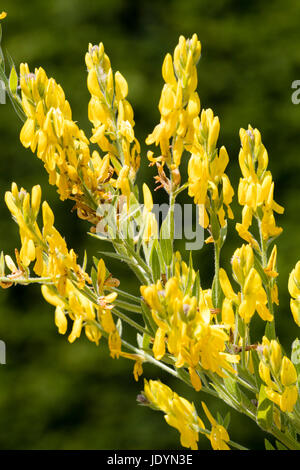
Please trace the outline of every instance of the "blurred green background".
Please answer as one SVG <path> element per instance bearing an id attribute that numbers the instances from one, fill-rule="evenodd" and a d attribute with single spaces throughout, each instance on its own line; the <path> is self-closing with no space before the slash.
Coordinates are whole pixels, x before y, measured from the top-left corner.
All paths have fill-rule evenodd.
<path id="1" fill-rule="evenodd" d="M 12 55 L 16 64 L 27 61 L 31 68 L 40 65 L 62 85 L 72 106 L 74 117 L 90 137 L 92 131 L 87 118 L 88 95 L 84 57 L 89 43 L 103 42 L 115 71 L 120 70 L 127 79 L 130 88 L 129 99 L 135 109 L 136 135 L 142 143 L 159 119 L 157 106 L 162 85 L 161 64 L 166 53 L 173 50 L 180 34 L 190 37 L 197 32 L 202 44 L 202 56 L 199 66 L 199 93 L 203 108 L 211 107 L 221 120 L 220 144 L 225 144 L 231 158 L 227 171 L 236 190 L 239 178 L 237 157 L 239 148 L 239 128 L 249 124 L 260 129 L 268 153 L 275 183 L 275 199 L 287 209 L 277 222 L 285 229 L 278 242 L 280 313 L 276 315 L 281 342 L 289 353 L 291 342 L 300 332 L 291 317 L 287 287 L 288 274 L 299 257 L 299 224 L 300 196 L 299 181 L 300 107 L 291 103 L 292 82 L 300 78 L 300 4 L 298 0 L 249 1 L 227 0 L 166 0 L 162 1 L 112 0 L 57 0 L 41 1 L 3 0 L 0 7 L 9 13 L 3 24 L 3 49 Z M 143 387 L 143 380 L 136 384 L 132 375 L 132 364 L 128 360 L 111 360 L 104 340 L 98 348 L 83 337 L 71 346 L 58 332 L 54 324 L 54 309 L 42 300 L 37 285 L 25 288 L 20 287 L 0 291 L 0 337 L 7 345 L 7 364 L 0 366 L 0 449 L 180 449 L 177 431 L 165 424 L 163 415 L 136 405 L 136 396 Z M 49 186 L 41 162 L 22 146 L 19 139 L 21 125 L 8 102 L 0 107 L 1 148 L 0 153 L 0 248 L 10 254 L 19 243 L 17 227 L 11 219 L 2 197 L 13 180 L 28 189 L 37 182 L 42 185 L 44 198 L 48 200 L 56 215 L 56 226 L 65 236 L 68 243 L 82 258 L 86 245 L 90 255 L 106 248 L 86 235 L 88 227 L 71 212 L 72 204 L 58 199 L 55 189 Z M 263 435 L 253 423 L 233 412 L 229 431 L 231 438 L 253 449 L 263 449 Z M 195 265 L 199 267 L 203 284 L 206 288 L 211 280 L 213 259 L 210 245 L 194 255 Z M 200 397 L 147 364 L 144 369 L 146 378 L 160 378 L 186 397 L 196 401 Z M 121 281 L 121 288 L 137 291 L 136 283 L 121 264 L 108 261 L 108 267 Z M 223 251 L 223 265 L 228 267 L 234 249 L 241 244 L 231 221 L 229 228 L 231 234 Z M 148 168 L 144 143 L 140 182 L 145 178 L 152 189 L 155 170 Z M 227 409 L 220 403 L 206 400 L 213 411 Z M 208 440 L 201 439 L 200 448 L 209 449 Z M 262 322 L 257 318 L 257 332 L 263 332 Z M 235 201 L 233 207 L 240 221 L 240 212 Z"/>

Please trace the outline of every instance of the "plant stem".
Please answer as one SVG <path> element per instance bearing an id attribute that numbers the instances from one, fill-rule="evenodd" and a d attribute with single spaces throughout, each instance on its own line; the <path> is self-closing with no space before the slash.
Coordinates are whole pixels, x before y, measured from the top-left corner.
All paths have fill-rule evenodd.
<path id="1" fill-rule="evenodd" d="M 220 248 L 218 242 L 214 241 L 214 264 L 215 268 L 214 287 L 214 300 L 213 298 L 214 303 L 214 307 L 218 309 L 221 309 L 220 300 L 220 286 L 219 274 L 220 268 Z"/>
<path id="2" fill-rule="evenodd" d="M 274 340 L 276 337 L 275 321 L 273 305 L 272 298 L 270 282 L 270 278 L 268 277 L 267 281 L 265 286 L 267 295 L 268 303 L 268 307 L 270 312 L 273 317 L 273 319 L 271 323 L 270 321 L 271 329 L 271 333 Z M 261 225 L 261 221 L 259 220 L 258 219 L 258 224 L 260 237 L 261 253 L 262 268 L 265 269 L 267 265 L 267 248 L 266 243 L 263 237 Z"/>
<path id="3" fill-rule="evenodd" d="M 140 331 L 140 332 L 149 336 L 151 336 L 151 333 L 146 329 L 133 320 L 123 313 L 118 310 L 114 308 L 113 310 L 112 308 L 112 313 L 114 313 L 117 317 L 121 319 L 128 324 L 134 328 L 135 330 Z"/>

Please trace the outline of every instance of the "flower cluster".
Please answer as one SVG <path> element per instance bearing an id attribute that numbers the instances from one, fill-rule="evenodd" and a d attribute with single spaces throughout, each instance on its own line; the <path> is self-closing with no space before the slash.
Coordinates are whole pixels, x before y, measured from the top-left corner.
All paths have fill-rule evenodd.
<path id="1" fill-rule="evenodd" d="M 264 336 L 261 348 L 262 349 L 261 360 L 259 364 L 259 373 L 261 378 L 266 385 L 265 390 L 266 394 L 270 400 L 280 407 L 281 411 L 286 412 L 292 412 L 296 403 L 298 398 L 297 377 L 297 373 L 295 367 L 289 358 L 282 353 L 280 344 L 275 340 L 270 341 Z"/>
<path id="2" fill-rule="evenodd" d="M 97 318 L 103 330 L 109 334 L 109 344 L 112 355 L 119 354 L 121 347 L 119 335 L 110 312 L 117 294 L 113 293 L 103 296 L 105 287 L 116 284 L 107 273 L 103 259 L 98 262 L 97 291 L 97 299 L 93 301 L 89 300 L 82 292 L 87 284 L 92 284 L 90 277 L 81 266 L 77 264 L 77 256 L 73 249 L 69 250 L 64 239 L 54 226 L 54 215 L 46 200 L 42 205 L 42 214 L 43 226 L 41 230 L 37 220 L 39 215 L 41 203 L 41 186 L 34 186 L 30 194 L 23 189 L 19 190 L 14 182 L 11 191 L 6 193 L 5 198 L 8 207 L 19 227 L 22 246 L 19 253 L 16 249 L 17 267 L 9 255 L 5 257 L 6 264 L 12 273 L 7 276 L 9 283 L 20 281 L 25 282 L 29 275 L 29 265 L 34 262 L 33 270 L 38 277 L 37 281 L 42 284 L 42 293 L 46 301 L 55 306 L 55 321 L 60 334 L 66 334 L 68 324 L 66 312 L 73 322 L 72 330 L 69 335 L 68 341 L 72 342 L 79 337 L 83 326 L 88 339 L 98 344 L 101 334 L 99 327 L 94 323 Z"/>
<path id="3" fill-rule="evenodd" d="M 264 321 L 273 321 L 273 316 L 266 305 L 268 300 L 267 295 L 263 286 L 261 277 L 254 266 L 254 256 L 251 244 L 247 244 L 236 250 L 232 258 L 232 269 L 234 278 L 241 288 L 240 292 L 236 294 L 232 287 L 225 270 L 221 267 L 220 272 L 220 283 L 225 296 L 223 303 L 222 312 L 223 317 L 233 328 L 235 323 L 235 317 L 232 309 L 232 305 L 236 305 L 239 316 L 248 324 L 256 311 Z"/>
<path id="4" fill-rule="evenodd" d="M 196 34 L 189 40 L 180 35 L 178 46 L 175 47 L 173 59 L 171 54 L 167 54 L 164 60 L 162 68 L 162 75 L 165 82 L 163 87 L 159 104 L 159 109 L 161 116 L 160 122 L 146 139 L 146 143 L 150 145 L 154 143 L 160 146 L 161 155 L 155 158 L 152 151 L 148 151 L 148 157 L 151 162 L 162 163 L 166 163 L 172 171 L 177 169 L 180 164 L 185 145 L 192 139 L 193 133 L 193 120 L 199 114 L 200 108 L 200 102 L 199 97 L 196 91 L 198 80 L 196 66 L 200 58 L 201 50 L 201 45 Z"/>
<path id="5" fill-rule="evenodd" d="M 146 183 L 137 181 L 141 149 L 134 132 L 134 112 L 128 100 L 128 84 L 120 72 L 113 73 L 109 58 L 102 43 L 96 46 L 90 44 L 85 59 L 87 70 L 87 86 L 91 96 L 88 107 L 88 117 L 93 126 L 89 140 L 73 119 L 71 109 L 61 86 L 40 67 L 31 73 L 28 64 L 21 64 L 19 78 L 13 66 L 8 79 L 1 61 L 0 76 L 19 116 L 24 119 L 20 141 L 41 159 L 49 176 L 49 182 L 57 187 L 60 198 L 73 200 L 79 217 L 91 222 L 90 236 L 111 243 L 114 251 L 100 252 L 128 265 L 138 280 L 141 296 L 123 290 L 109 272 L 103 260 L 95 257 L 89 275 L 87 271 L 87 257 L 78 265 L 77 256 L 54 226 L 54 214 L 46 201 L 42 202 L 41 188 L 36 184 L 29 193 L 15 183 L 5 196 L 6 204 L 19 228 L 21 248 L 15 251 L 15 261 L 8 255 L 0 254 L 0 287 L 7 288 L 15 284 L 39 283 L 46 301 L 55 307 L 55 323 L 60 334 L 67 334 L 71 344 L 84 332 L 89 340 L 97 345 L 102 337 L 106 338 L 111 357 L 134 360 L 133 376 L 138 381 L 146 363 L 154 365 L 198 391 L 221 399 L 228 405 L 251 419 L 275 437 L 275 442 L 288 449 L 299 449 L 300 414 L 298 385 L 299 381 L 300 340 L 293 341 L 290 359 L 283 351 L 275 328 L 276 308 L 279 304 L 277 283 L 277 245 L 271 245 L 282 230 L 274 218 L 284 210 L 274 200 L 274 182 L 268 166 L 268 156 L 257 128 L 240 129 L 241 147 L 239 161 L 242 174 L 238 188 L 238 200 L 242 208 L 242 222 L 236 224 L 237 232 L 246 243 L 234 251 L 231 261 L 232 276 L 239 289 L 234 289 L 222 264 L 221 251 L 226 239 L 234 191 L 226 172 L 230 158 L 224 146 L 218 147 L 220 121 L 210 108 L 201 110 L 197 87 L 197 63 L 202 49 L 196 33 L 190 40 L 181 36 L 173 54 L 167 54 L 162 67 L 164 83 L 159 104 L 160 121 L 146 140 L 146 144 L 160 146 L 160 156 L 148 151 L 148 160 L 159 169 L 155 180 L 169 195 L 168 213 L 162 223 L 155 218 L 151 188 Z M 242 445 L 230 440 L 227 431 L 229 417 L 213 416 L 205 403 L 200 401 L 210 429 L 206 429 L 193 404 L 159 381 L 145 380 L 144 392 L 138 397 L 141 403 L 164 412 L 166 422 L 180 432 L 181 445 L 196 450 L 200 434 L 206 435 L 214 450 L 245 449 Z M 199 225 L 210 233 L 206 241 L 214 250 L 214 273 L 212 281 L 205 286 L 200 283 L 200 273 L 194 269 L 192 252 L 188 264 L 175 249 L 175 204 L 177 196 L 185 190 L 199 208 Z M 300 261 L 290 273 L 288 288 L 291 296 L 291 310 L 295 321 L 300 327 Z M 262 340 L 255 338 L 256 312 L 264 322 L 265 331 Z M 181 163 L 186 155 L 187 173 L 185 182 Z M 123 324 L 132 328 L 137 334 L 126 337 L 127 331 Z M 257 221 L 257 234 L 252 229 L 253 218 Z M 98 150 L 91 150 L 91 144 L 98 144 Z M 139 203 L 142 195 L 144 206 Z"/>
<path id="6" fill-rule="evenodd" d="M 159 381 L 150 380 L 149 382 L 145 380 L 143 395 L 141 402 L 149 402 L 154 409 L 158 409 L 164 412 L 166 422 L 171 426 L 177 429 L 180 433 L 180 438 L 182 446 L 197 450 L 198 448 L 199 433 L 203 434 L 209 439 L 214 450 L 231 450 L 227 444 L 229 441 L 229 436 L 225 427 L 217 422 L 213 417 L 204 402 L 201 403 L 206 416 L 211 424 L 211 431 L 206 430 L 203 422 L 199 417 L 195 408 L 194 404 L 172 391 L 169 387 Z"/>
<path id="7" fill-rule="evenodd" d="M 140 145 L 134 134 L 134 117 L 132 108 L 129 102 L 126 98 L 128 93 L 128 86 L 126 80 L 118 70 L 114 75 L 112 70 L 109 58 L 105 52 L 103 44 L 100 42 L 99 46 L 90 44 L 85 59 L 88 70 L 87 84 L 91 97 L 88 108 L 88 116 L 94 127 L 91 139 L 91 143 L 97 143 L 103 152 L 107 152 L 106 154 L 112 163 L 118 176 L 116 186 L 121 189 L 123 195 L 129 196 L 132 189 L 136 173 L 140 164 Z"/>
<path id="8" fill-rule="evenodd" d="M 153 347 L 154 357 L 159 360 L 163 358 L 167 351 L 175 358 L 175 365 L 178 369 L 187 365 L 193 387 L 197 390 L 201 390 L 201 380 L 199 374 L 203 369 L 224 376 L 223 369 L 236 373 L 231 364 L 239 361 L 239 356 L 225 352 L 229 337 L 225 330 L 227 325 L 216 323 L 211 296 L 211 290 L 200 291 L 199 300 L 192 293 L 192 285 L 187 289 L 186 276 L 181 276 L 179 271 L 177 275 L 168 279 L 165 285 L 160 281 L 153 285 L 140 287 L 143 298 L 151 310 L 152 316 L 157 326 Z"/>
<path id="9" fill-rule="evenodd" d="M 226 226 L 224 206 L 227 208 L 228 217 L 233 219 L 233 214 L 230 206 L 234 193 L 228 177 L 224 172 L 230 159 L 224 146 L 222 146 L 219 151 L 216 147 L 220 128 L 219 118 L 213 114 L 211 109 L 201 111 L 201 116 L 194 119 L 194 132 L 192 144 L 187 147 L 191 153 L 191 157 L 188 164 L 189 188 L 189 195 L 194 198 L 194 202 L 200 206 L 200 217 L 199 222 L 204 228 L 208 227 L 210 221 L 216 213 L 220 227 Z M 217 240 L 216 232 L 214 229 L 213 239 Z"/>
<path id="10" fill-rule="evenodd" d="M 238 190 L 238 195 L 239 203 L 243 206 L 242 217 L 242 223 L 237 223 L 236 228 L 240 236 L 257 249 L 258 245 L 252 234 L 248 230 L 252 223 L 253 216 L 260 222 L 262 236 L 265 241 L 278 236 L 282 232 L 282 228 L 276 226 L 274 212 L 281 214 L 285 211 L 281 206 L 274 201 L 274 185 L 271 172 L 267 170 L 268 162 L 268 153 L 261 140 L 261 136 L 260 132 L 249 125 L 248 130 L 242 129 L 240 131 L 241 147 L 239 155 L 239 162 L 243 178 L 240 179 Z"/>
<path id="11" fill-rule="evenodd" d="M 40 67 L 31 73 L 27 64 L 20 64 L 20 84 L 22 96 L 22 105 L 27 118 L 21 130 L 20 139 L 22 143 L 26 148 L 30 147 L 32 151 L 37 153 L 38 158 L 42 160 L 49 175 L 49 183 L 57 186 L 60 197 L 63 200 L 70 198 L 81 204 L 81 210 L 83 214 L 86 206 L 83 196 L 85 188 L 93 194 L 97 193 L 98 199 L 102 194 L 101 185 L 109 180 L 111 176 L 108 157 L 101 159 L 97 151 L 90 155 L 89 142 L 84 133 L 72 119 L 72 113 L 69 103 L 66 99 L 62 87 L 52 78 L 48 78 L 44 70 Z"/>
<path id="12" fill-rule="evenodd" d="M 145 399 L 154 407 L 164 412 L 166 422 L 171 426 L 177 429 L 180 433 L 180 437 L 182 446 L 190 448 L 195 451 L 198 448 L 197 443 L 201 429 L 205 429 L 203 422 L 198 416 L 194 405 L 174 392 L 167 386 L 159 381 L 150 380 L 148 383 L 145 379 L 144 393 Z"/>

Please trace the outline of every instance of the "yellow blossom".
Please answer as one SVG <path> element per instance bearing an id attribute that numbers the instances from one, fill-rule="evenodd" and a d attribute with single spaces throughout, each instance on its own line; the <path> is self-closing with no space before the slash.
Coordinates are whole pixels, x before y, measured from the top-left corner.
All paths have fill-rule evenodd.
<path id="1" fill-rule="evenodd" d="M 290 305 L 292 313 L 295 322 L 299 327 L 300 325 L 300 261 L 298 261 L 295 267 L 290 274 L 289 279 L 288 286 L 289 292 L 291 296 Z"/>
<path id="2" fill-rule="evenodd" d="M 179 368 L 186 365 L 189 371 L 191 382 L 196 390 L 201 390 L 201 379 L 197 372 L 199 367 L 216 373 L 222 377 L 225 369 L 235 373 L 234 368 L 230 365 L 239 361 L 239 356 L 226 353 L 226 343 L 229 338 L 224 329 L 225 325 L 213 325 L 211 312 L 212 306 L 211 293 L 201 291 L 199 302 L 195 296 L 184 295 L 181 277 L 171 277 L 163 287 L 160 281 L 151 286 L 141 286 L 141 294 L 150 308 L 154 320 L 157 325 L 153 347 L 153 353 L 156 359 L 160 360 L 168 350 L 176 359 L 175 366 Z M 227 323 L 226 328 L 231 327 Z"/>
<path id="3" fill-rule="evenodd" d="M 165 81 L 162 91 L 159 103 L 159 109 L 161 116 L 160 122 L 148 136 L 145 142 L 149 145 L 153 144 L 160 145 L 160 149 L 161 155 L 156 158 L 151 157 L 152 161 L 167 163 L 171 169 L 179 167 L 184 149 L 185 142 L 188 142 L 193 131 L 193 120 L 198 114 L 200 110 L 200 101 L 196 91 L 197 83 L 197 76 L 196 65 L 200 57 L 201 51 L 201 45 L 195 33 L 190 40 L 181 36 L 175 49 L 173 57 L 169 54 L 166 55 L 162 67 L 162 75 Z M 172 138 L 172 146 L 169 145 Z"/>
<path id="4" fill-rule="evenodd" d="M 165 414 L 165 421 L 171 426 L 176 428 L 180 433 L 180 438 L 182 446 L 195 450 L 199 449 L 197 444 L 199 437 L 199 432 L 204 429 L 204 425 L 202 421 L 198 416 L 193 403 L 191 403 L 171 390 L 170 388 L 159 381 L 150 380 L 149 382 L 145 380 L 144 393 L 147 400 L 156 408 L 162 410 Z"/>
<path id="5" fill-rule="evenodd" d="M 202 406 L 205 413 L 212 427 L 211 430 L 209 437 L 213 450 L 230 450 L 229 446 L 228 446 L 227 442 L 229 442 L 229 436 L 227 430 L 214 419 L 204 402 L 202 402 Z"/>
<path id="6" fill-rule="evenodd" d="M 253 216 L 260 221 L 261 231 L 263 239 L 267 240 L 272 237 L 276 237 L 281 233 L 282 229 L 276 226 L 274 212 L 282 214 L 285 209 L 275 202 L 273 198 L 274 190 L 274 184 L 271 173 L 267 168 L 268 164 L 268 154 L 261 140 L 260 132 L 249 125 L 247 130 L 240 128 L 240 133 L 241 147 L 239 155 L 239 162 L 242 174 L 239 184 L 238 193 L 239 202 L 243 207 L 243 217 L 242 224 L 237 224 L 236 227 L 238 232 L 241 237 L 253 245 L 254 248 L 258 248 L 257 243 L 248 230 L 252 222 Z"/>
<path id="7" fill-rule="evenodd" d="M 255 312 L 255 310 L 264 321 L 272 321 L 273 317 L 267 306 L 268 299 L 262 283 L 261 278 L 254 266 L 254 256 L 252 248 L 250 244 L 247 244 L 236 250 L 232 258 L 232 268 L 234 277 L 241 287 L 241 291 L 237 294 L 234 292 L 225 270 L 221 267 L 219 274 L 220 284 L 227 301 L 225 305 L 228 310 L 229 302 L 235 303 L 238 308 L 239 315 L 243 318 L 246 323 L 249 323 Z"/>
<path id="8" fill-rule="evenodd" d="M 265 336 L 262 342 L 262 354 L 259 366 L 259 372 L 261 379 L 265 382 L 267 386 L 265 390 L 268 397 L 271 401 L 278 405 L 282 412 L 292 412 L 298 399 L 297 377 L 297 373 L 294 365 L 287 356 L 282 356 L 281 348 L 278 342 L 274 340 L 269 341 Z"/>

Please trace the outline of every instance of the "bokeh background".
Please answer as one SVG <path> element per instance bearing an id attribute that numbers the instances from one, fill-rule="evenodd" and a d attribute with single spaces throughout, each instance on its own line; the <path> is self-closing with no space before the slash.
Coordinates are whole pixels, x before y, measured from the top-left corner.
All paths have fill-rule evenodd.
<path id="1" fill-rule="evenodd" d="M 92 131 L 87 118 L 88 95 L 84 57 L 89 43 L 103 42 L 115 71 L 119 69 L 128 80 L 130 91 L 129 98 L 135 110 L 136 133 L 143 146 L 143 156 L 139 182 L 145 180 L 153 188 L 154 169 L 148 168 L 143 141 L 159 119 L 157 106 L 162 85 L 161 64 L 166 53 L 173 50 L 180 34 L 190 37 L 196 32 L 202 43 L 202 56 L 199 66 L 199 92 L 203 108 L 211 107 L 220 118 L 221 130 L 219 142 L 225 145 L 231 158 L 228 170 L 233 186 L 237 188 L 239 173 L 237 157 L 239 148 L 239 129 L 250 124 L 260 130 L 269 153 L 271 170 L 276 183 L 275 199 L 287 209 L 277 222 L 285 229 L 278 242 L 280 311 L 277 315 L 278 331 L 283 344 L 289 353 L 292 340 L 300 334 L 291 317 L 287 289 L 288 274 L 299 257 L 300 167 L 300 107 L 291 102 L 292 82 L 300 78 L 300 4 L 298 0 L 250 0 L 185 0 L 144 1 L 140 0 L 31 0 L 25 3 L 21 0 L 3 0 L 0 7 L 9 13 L 3 24 L 3 49 L 9 51 L 16 64 L 27 61 L 31 68 L 40 65 L 62 85 L 72 106 L 74 117 L 90 137 Z M 137 405 L 136 398 L 144 383 L 134 381 L 130 361 L 111 359 L 104 341 L 97 347 L 83 337 L 72 345 L 56 331 L 53 308 L 42 300 L 38 286 L 0 290 L 0 338 L 7 343 L 7 365 L 0 365 L 0 449 L 180 449 L 177 431 L 165 424 L 162 414 Z M 56 225 L 82 258 L 86 246 L 89 256 L 106 248 L 87 236 L 88 227 L 71 212 L 72 204 L 60 202 L 54 188 L 50 187 L 40 161 L 21 145 L 19 138 L 21 124 L 7 99 L 7 105 L 0 105 L 0 248 L 10 254 L 19 243 L 17 227 L 11 219 L 3 198 L 13 180 L 27 189 L 38 183 L 43 186 L 43 194 L 55 211 Z M 263 449 L 263 434 L 248 419 L 231 412 L 230 437 L 253 449 Z M 211 281 L 213 258 L 210 245 L 193 255 L 195 264 L 200 270 L 203 285 L 207 287 Z M 146 364 L 145 373 L 146 378 L 160 378 L 186 397 L 198 401 L 200 396 Z M 121 281 L 122 288 L 137 292 L 136 283 L 122 264 L 108 261 L 108 267 Z M 227 268 L 234 249 L 241 244 L 230 222 L 229 229 L 231 234 L 223 251 L 223 265 Z M 227 412 L 222 403 L 206 400 L 213 411 Z M 263 333 L 263 326 L 257 318 L 257 334 Z M 201 439 L 200 448 L 209 449 L 208 441 Z M 233 208 L 240 219 L 240 213 L 235 200 Z"/>

